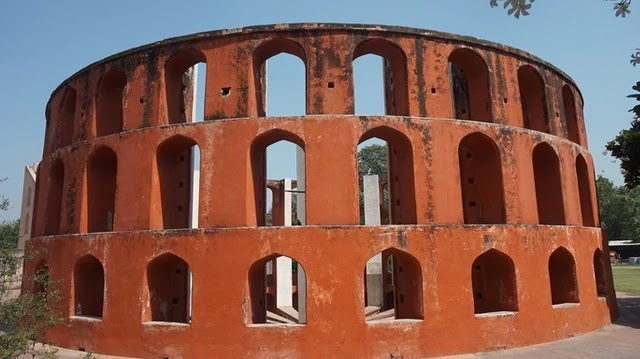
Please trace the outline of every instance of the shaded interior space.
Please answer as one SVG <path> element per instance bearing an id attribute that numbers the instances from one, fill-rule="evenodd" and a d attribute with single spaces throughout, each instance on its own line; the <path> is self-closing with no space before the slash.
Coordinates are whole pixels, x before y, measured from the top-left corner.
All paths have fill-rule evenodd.
<path id="1" fill-rule="evenodd" d="M 518 70 L 518 80 L 522 110 L 524 122 L 524 127 L 533 130 L 548 133 L 550 133 L 549 122 L 547 110 L 547 101 L 546 97 L 545 84 L 538 70 L 529 65 L 523 65 Z"/>
<path id="2" fill-rule="evenodd" d="M 582 219 L 582 226 L 595 227 L 595 223 L 593 211 L 591 188 L 588 168 L 585 160 L 583 156 L 579 154 L 576 158 L 576 162 L 575 163 L 579 194 Z"/>
<path id="3" fill-rule="evenodd" d="M 579 144 L 581 144 L 580 137 L 580 133 L 578 125 L 578 118 L 576 104 L 573 90 L 567 85 L 562 86 L 562 96 L 566 127 L 568 138 L 569 140 Z"/>
<path id="4" fill-rule="evenodd" d="M 161 143 L 158 147 L 156 155 L 159 182 L 160 186 L 160 201 L 162 208 L 162 228 L 166 229 L 189 228 L 197 228 L 199 174 L 200 170 L 199 165 L 199 147 L 195 141 L 189 138 L 179 135 L 170 138 Z"/>
<path id="5" fill-rule="evenodd" d="M 449 57 L 449 68 L 448 68 L 453 110 L 452 109 L 453 118 L 465 120 L 473 120 L 487 122 L 492 122 L 491 98 L 490 94 L 489 77 L 489 72 L 486 62 L 475 51 L 468 49 L 458 49 L 453 51 Z"/>
<path id="6" fill-rule="evenodd" d="M 509 256 L 495 249 L 487 251 L 475 259 L 472 265 L 471 271 L 474 306 L 474 310 L 475 314 L 495 312 L 509 311 L 513 312 L 518 311 L 518 302 L 516 278 L 515 267 L 513 262 Z"/>
<path id="7" fill-rule="evenodd" d="M 417 218 L 415 196 L 415 183 L 413 167 L 413 152 L 412 145 L 408 137 L 396 130 L 385 126 L 380 126 L 367 131 L 360 138 L 358 148 L 364 151 L 358 155 L 358 178 L 361 197 L 359 205 L 360 211 L 360 224 L 376 225 L 383 224 L 417 224 Z M 386 146 L 387 159 L 383 158 L 385 150 Z M 372 160 L 366 167 L 364 161 Z M 359 158 L 371 155 L 371 158 Z M 372 147 L 372 145 L 382 147 Z"/>
<path id="8" fill-rule="evenodd" d="M 307 223 L 306 214 L 305 159 L 304 141 L 294 134 L 283 130 L 275 129 L 256 137 L 251 146 L 251 167 L 253 180 L 256 220 L 257 226 L 282 226 L 303 225 Z"/>
<path id="9" fill-rule="evenodd" d="M 595 249 L 593 257 L 593 263 L 594 273 L 597 295 L 603 297 L 607 296 L 610 292 L 609 287 L 607 283 L 607 275 L 605 263 L 605 257 L 603 253 L 600 249 Z"/>
<path id="10" fill-rule="evenodd" d="M 567 303 L 580 303 L 576 272 L 575 262 L 571 253 L 563 247 L 558 247 L 551 255 L 549 259 L 548 266 L 550 282 L 552 302 L 553 305 Z"/>
<path id="11" fill-rule="evenodd" d="M 201 51 L 194 49 L 185 49 L 168 59 L 165 65 L 165 91 L 168 121 L 169 124 L 196 122 L 204 118 L 204 114 L 200 115 L 196 113 L 195 99 L 197 95 L 198 87 L 198 78 L 202 78 L 206 79 L 206 57 Z M 206 80 L 205 85 L 200 90 L 206 89 Z M 204 93 L 201 98 L 207 98 Z M 203 103 L 203 112 L 206 105 Z"/>
<path id="12" fill-rule="evenodd" d="M 191 272 L 188 264 L 181 258 L 171 253 L 166 253 L 157 257 L 150 262 L 147 267 L 147 280 L 149 300 L 149 307 L 144 316 L 145 321 L 183 323 L 187 324 L 191 322 L 191 299 L 192 287 Z"/>
<path id="13" fill-rule="evenodd" d="M 390 248 L 376 254 L 367 261 L 364 270 L 364 311 L 365 319 L 370 322 L 377 321 L 388 321 L 398 319 L 423 319 L 422 278 L 420 265 L 418 260 L 410 254 L 394 248 Z"/>
<path id="14" fill-rule="evenodd" d="M 368 76 L 362 76 L 363 69 L 368 74 L 372 73 L 372 69 L 377 63 L 381 63 L 382 71 L 382 77 L 384 96 L 384 114 L 388 115 L 409 116 L 409 110 L 407 64 L 406 54 L 400 47 L 390 41 L 380 38 L 366 40 L 361 43 L 355 48 L 353 56 L 354 78 L 355 102 L 354 113 L 361 113 L 358 111 L 375 112 L 366 114 L 382 114 L 378 108 L 374 107 L 361 106 L 359 103 L 361 98 L 358 93 L 363 90 L 363 83 L 367 86 L 376 86 L 379 78 L 376 74 L 367 80 Z M 366 56 L 369 57 L 362 61 L 363 67 L 358 60 L 360 57 L 367 55 L 377 55 L 377 57 Z"/>
<path id="15" fill-rule="evenodd" d="M 306 298 L 307 290 L 306 274 L 301 264 L 292 258 L 277 254 L 273 254 L 254 263 L 249 270 L 249 282 L 251 309 L 251 324 L 307 324 L 307 302 Z"/>
<path id="16" fill-rule="evenodd" d="M 462 139 L 458 147 L 458 155 L 464 224 L 497 224 L 506 223 L 506 214 L 504 201 L 502 171 L 500 152 L 493 140 L 481 133 L 472 133 Z"/>
<path id="17" fill-rule="evenodd" d="M 88 211 L 87 215 L 88 223 L 87 228 L 88 232 L 102 232 L 114 230 L 113 229 L 116 189 L 117 171 L 117 160 L 115 152 L 111 149 L 103 146 L 98 148 L 89 156 L 86 168 L 87 190 L 86 202 Z"/>
<path id="18" fill-rule="evenodd" d="M 123 107 L 125 88 L 127 84 L 127 79 L 124 71 L 114 68 L 107 71 L 99 81 L 96 102 L 96 136 L 103 136 L 118 133 L 122 131 L 123 127 Z"/>
<path id="19" fill-rule="evenodd" d="M 565 219 L 561 178 L 559 159 L 554 149 L 547 142 L 542 142 L 533 149 L 532 157 L 538 216 L 540 224 L 553 225 L 560 225 L 565 224 Z"/>
<path id="20" fill-rule="evenodd" d="M 45 225 L 45 230 L 44 235 L 53 235 L 60 234 L 60 228 L 62 205 L 64 182 L 64 166 L 62 160 L 58 158 L 52 164 L 48 180 L 49 182 L 47 194 L 46 211 L 46 215 L 44 219 Z"/>
<path id="21" fill-rule="evenodd" d="M 253 74 L 255 86 L 257 113 L 258 117 L 304 115 L 306 114 L 306 55 L 303 48 L 296 42 L 288 39 L 278 38 L 266 42 L 258 46 L 253 53 Z"/>
<path id="22" fill-rule="evenodd" d="M 85 255 L 76 262 L 74 270 L 74 316 L 80 316 L 98 318 L 102 318 L 103 314 L 104 290 L 104 270 L 102 265 L 98 259 L 91 255 Z"/>
<path id="23" fill-rule="evenodd" d="M 77 97 L 77 93 L 75 89 L 68 86 L 65 92 L 61 109 L 59 116 L 58 130 L 59 142 L 59 148 L 67 146 L 72 143 L 75 121 L 75 116 Z"/>

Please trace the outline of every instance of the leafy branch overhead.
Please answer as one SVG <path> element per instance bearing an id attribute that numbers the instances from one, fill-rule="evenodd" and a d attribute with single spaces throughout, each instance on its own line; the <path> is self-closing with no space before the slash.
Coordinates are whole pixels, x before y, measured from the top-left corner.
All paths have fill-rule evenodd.
<path id="1" fill-rule="evenodd" d="M 499 6 L 499 1 L 503 1 L 503 8 L 509 8 L 508 15 L 513 15 L 514 17 L 519 19 L 521 15 L 525 16 L 529 15 L 529 11 L 536 0 L 490 0 L 490 6 L 494 8 Z M 606 1 L 614 2 L 613 9 L 616 17 L 626 17 L 630 12 L 631 0 L 603 0 Z"/>

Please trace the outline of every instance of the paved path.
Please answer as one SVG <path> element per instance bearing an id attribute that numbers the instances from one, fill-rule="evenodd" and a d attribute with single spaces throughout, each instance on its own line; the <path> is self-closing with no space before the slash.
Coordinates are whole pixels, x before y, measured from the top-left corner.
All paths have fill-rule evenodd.
<path id="1" fill-rule="evenodd" d="M 635 296 L 618 293 L 618 300 L 620 316 L 616 322 L 597 331 L 576 337 L 558 341 L 513 349 L 473 354 L 440 357 L 440 359 L 471 359 L 516 358 L 525 359 L 530 358 L 541 359 L 595 359 L 604 358 L 627 359 L 640 359 L 640 296 Z M 61 359 L 82 359 L 87 353 L 63 349 L 59 349 L 56 356 Z M 103 355 L 94 355 L 100 359 L 125 359 L 127 358 Z M 23 356 L 18 359 L 31 359 L 31 356 Z"/>

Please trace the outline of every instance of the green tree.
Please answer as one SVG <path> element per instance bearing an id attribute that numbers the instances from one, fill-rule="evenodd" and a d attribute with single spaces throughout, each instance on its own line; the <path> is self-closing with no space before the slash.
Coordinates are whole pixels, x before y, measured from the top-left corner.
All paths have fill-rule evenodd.
<path id="1" fill-rule="evenodd" d="M 612 155 L 620 161 L 621 165 L 621 170 L 624 177 L 624 181 L 628 188 L 635 188 L 640 186 L 640 105 L 637 105 L 629 111 L 634 112 L 634 118 L 629 129 L 624 129 L 612 140 L 607 143 L 606 148 Z M 639 93 L 628 96 L 640 102 L 640 81 L 632 88 Z"/>
<path id="2" fill-rule="evenodd" d="M 490 0 L 490 6 L 495 8 L 499 5 L 499 1 L 503 2 L 503 8 L 505 9 L 509 8 L 507 11 L 509 15 L 512 15 L 517 18 L 521 16 L 527 16 L 535 0 Z M 630 12 L 631 0 L 603 0 L 613 3 L 613 10 L 616 17 L 626 17 Z"/>
<path id="3" fill-rule="evenodd" d="M 616 186 L 608 179 L 602 176 L 598 176 L 596 183 L 598 191 L 601 222 L 601 226 L 607 233 L 609 240 L 631 239 L 636 241 L 640 241 L 640 188 L 630 189 L 623 186 Z"/>
<path id="4" fill-rule="evenodd" d="M 13 220 L 0 222 L 0 332 L 0 359 L 14 358 L 22 354 L 29 354 L 50 357 L 56 352 L 49 347 L 34 346 L 34 341 L 41 343 L 45 330 L 63 322 L 57 307 L 60 302 L 60 296 L 55 282 L 50 280 L 47 271 L 41 271 L 33 276 L 24 278 L 23 280 L 33 281 L 40 290 L 33 293 L 23 293 L 14 298 L 7 296 L 10 286 L 14 283 L 23 258 L 18 251 L 18 245 L 20 220 Z M 5 197 L 0 195 L 0 211 L 7 210 L 9 202 Z"/>

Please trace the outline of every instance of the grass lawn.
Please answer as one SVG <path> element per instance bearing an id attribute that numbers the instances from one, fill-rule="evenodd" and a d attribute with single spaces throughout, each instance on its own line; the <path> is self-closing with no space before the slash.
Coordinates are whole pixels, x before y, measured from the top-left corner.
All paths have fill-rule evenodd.
<path id="1" fill-rule="evenodd" d="M 619 264 L 612 266 L 615 290 L 619 292 L 632 293 L 636 294 L 640 294 L 640 265 Z"/>

